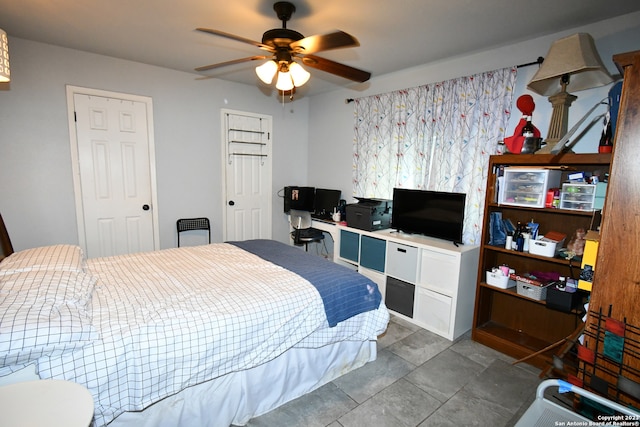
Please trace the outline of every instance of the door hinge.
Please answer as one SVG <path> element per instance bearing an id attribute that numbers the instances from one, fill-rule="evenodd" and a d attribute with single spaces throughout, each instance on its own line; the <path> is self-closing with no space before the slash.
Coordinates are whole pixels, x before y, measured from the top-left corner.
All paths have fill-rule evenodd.
<path id="1" fill-rule="evenodd" d="M 77 122 L 77 114 L 74 110 L 74 122 Z"/>

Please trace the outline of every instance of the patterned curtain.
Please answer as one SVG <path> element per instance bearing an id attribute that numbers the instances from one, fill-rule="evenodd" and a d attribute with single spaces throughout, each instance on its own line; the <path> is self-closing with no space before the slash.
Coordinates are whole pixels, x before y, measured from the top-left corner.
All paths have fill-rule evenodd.
<path id="1" fill-rule="evenodd" d="M 498 142 L 504 139 L 512 105 L 516 71 L 513 67 L 418 87 L 355 100 L 353 196 L 391 198 L 395 187 L 467 193 L 463 242 L 467 244 L 479 244 L 489 156 L 497 152 Z"/>

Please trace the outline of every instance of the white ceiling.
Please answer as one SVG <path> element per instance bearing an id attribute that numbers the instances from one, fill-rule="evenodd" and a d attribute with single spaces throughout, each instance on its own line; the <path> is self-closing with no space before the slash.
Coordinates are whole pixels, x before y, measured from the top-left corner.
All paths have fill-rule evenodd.
<path id="1" fill-rule="evenodd" d="M 373 77 L 451 57 L 500 46 L 564 30 L 640 10 L 640 1 L 634 0 L 291 0 L 297 9 L 287 27 L 308 36 L 340 29 L 354 35 L 360 42 L 360 47 L 322 52 L 320 56 L 371 72 Z M 260 42 L 263 31 L 282 26 L 273 9 L 274 0 L 45 0 L 0 0 L 0 27 L 11 36 L 194 73 L 195 67 L 261 54 L 261 50 L 250 45 L 195 31 L 196 27 L 212 28 Z M 254 85 L 260 84 L 253 71 L 257 64 L 251 62 L 201 73 L 216 78 Z M 312 78 L 303 89 L 309 95 L 354 85 L 351 81 L 312 69 Z"/>

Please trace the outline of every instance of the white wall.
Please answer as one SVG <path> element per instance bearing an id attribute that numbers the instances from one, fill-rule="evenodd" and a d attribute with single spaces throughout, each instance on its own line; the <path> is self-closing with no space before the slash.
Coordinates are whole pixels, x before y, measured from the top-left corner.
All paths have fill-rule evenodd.
<path id="1" fill-rule="evenodd" d="M 213 224 L 213 241 L 220 241 L 222 237 L 219 219 L 222 213 L 220 108 L 225 108 L 271 115 L 273 119 L 274 140 L 273 155 L 273 236 L 279 240 L 288 241 L 288 225 L 282 211 L 282 199 L 276 196 L 278 189 L 293 182 L 306 183 L 306 164 L 291 165 L 290 158 L 307 158 L 308 99 L 299 99 L 283 107 L 275 96 L 268 97 L 255 87 L 213 79 L 196 80 L 196 75 L 10 37 L 12 79 L 9 90 L 0 90 L 0 211 L 11 234 L 15 249 L 58 243 L 78 243 L 72 176 L 65 87 L 71 85 L 148 96 L 153 99 L 159 218 L 161 248 L 174 247 L 176 243 L 175 220 L 182 217 L 208 216 Z"/>
<path id="2" fill-rule="evenodd" d="M 309 185 L 340 189 L 347 200 L 352 196 L 352 157 L 354 104 L 345 104 L 345 99 L 362 97 L 421 85 L 535 61 L 537 57 L 546 55 L 551 43 L 556 39 L 579 32 L 586 32 L 592 34 L 601 58 L 611 73 L 619 73 L 611 59 L 613 54 L 631 51 L 640 49 L 640 12 L 578 28 L 568 29 L 564 32 L 515 44 L 506 44 L 500 48 L 417 67 L 400 72 L 374 78 L 359 90 L 349 89 L 338 90 L 311 98 L 309 113 L 311 117 L 309 127 Z M 521 114 L 514 105 L 517 97 L 525 93 L 532 94 L 537 105 L 533 116 L 534 122 L 544 136 L 547 132 L 551 114 L 551 107 L 546 98 L 527 90 L 526 85 L 536 72 L 537 66 L 519 68 L 509 132 L 513 132 Z M 599 100 L 606 97 L 610 86 L 573 93 L 578 97 L 570 110 L 569 129 Z M 602 127 L 594 129 L 577 142 L 574 151 L 579 152 L 596 152 Z M 596 113 L 606 111 L 603 105 Z"/>
<path id="3" fill-rule="evenodd" d="M 175 247 L 175 219 L 189 216 L 208 216 L 213 222 L 213 239 L 218 242 L 222 237 L 219 221 L 223 207 L 221 183 L 220 108 L 226 108 L 272 115 L 274 122 L 273 236 L 279 240 L 288 241 L 288 226 L 277 191 L 286 185 L 309 185 L 342 190 L 344 198 L 351 199 L 352 179 L 353 104 L 345 104 L 344 100 L 401 89 L 533 61 L 539 56 L 545 56 L 553 40 L 580 31 L 588 32 L 593 36 L 601 56 L 611 72 L 617 72 L 610 58 L 613 54 L 640 49 L 640 12 L 611 20 L 516 44 L 507 44 L 497 49 L 431 64 L 376 78 L 356 89 L 342 89 L 281 105 L 275 97 L 266 97 L 256 87 L 217 80 L 195 80 L 195 75 L 14 38 L 10 38 L 12 80 L 9 90 L 0 90 L 0 210 L 10 230 L 16 249 L 63 242 L 77 243 L 77 236 L 66 108 L 65 84 L 148 96 L 153 99 L 161 247 Z M 579 98 L 570 109 L 570 127 L 594 103 L 609 92 L 607 87 L 575 93 Z M 544 134 L 547 129 L 551 110 L 546 98 L 533 94 L 537 106 L 533 120 Z M 524 87 L 535 71 L 536 66 L 520 69 L 515 97 L 528 92 Z M 599 130 L 579 142 L 575 149 L 579 152 L 595 151 L 599 137 Z M 515 109 L 511 122 L 513 130 L 520 115 Z"/>

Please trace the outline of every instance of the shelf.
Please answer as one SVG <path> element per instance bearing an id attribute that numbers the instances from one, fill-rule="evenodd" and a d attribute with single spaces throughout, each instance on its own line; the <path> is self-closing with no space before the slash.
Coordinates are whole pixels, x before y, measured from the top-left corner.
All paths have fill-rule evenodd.
<path id="1" fill-rule="evenodd" d="M 538 339 L 528 334 L 510 328 L 495 322 L 490 321 L 474 329 L 472 335 L 473 340 L 502 352 L 516 359 L 521 359 L 549 346 L 554 343 Z M 528 360 L 529 363 L 541 369 L 545 369 L 552 362 L 553 350 L 547 352 L 543 353 Z"/>
<path id="2" fill-rule="evenodd" d="M 480 281 L 479 286 L 489 289 L 492 291 L 498 292 L 512 296 L 516 298 L 520 298 L 537 304 L 546 305 L 545 301 L 536 300 L 517 293 L 517 287 L 514 287 L 506 289 L 499 288 Z"/>
<path id="3" fill-rule="evenodd" d="M 498 176 L 505 167 L 546 168 L 563 171 L 559 182 L 566 182 L 568 171 L 581 171 L 604 174 L 610 170 L 611 154 L 583 154 L 567 153 L 556 156 L 550 155 L 507 155 L 491 156 L 487 181 L 482 241 L 477 279 L 477 287 L 472 338 L 481 343 L 518 359 L 524 358 L 564 339 L 576 330 L 582 322 L 582 309 L 565 312 L 549 308 L 546 301 L 539 301 L 517 293 L 517 287 L 502 289 L 485 283 L 486 272 L 499 265 L 507 265 L 518 273 L 553 272 L 576 278 L 580 271 L 581 259 L 575 257 L 570 260 L 557 257 L 549 257 L 506 249 L 502 246 L 491 246 L 486 243 L 490 240 L 489 221 L 492 212 L 501 212 L 503 220 L 525 223 L 533 220 L 538 223 L 540 235 L 553 231 L 567 235 L 563 247 L 569 242 L 578 228 L 593 229 L 600 223 L 602 215 L 600 210 L 591 211 L 510 205 L 497 203 Z M 543 354 L 533 357 L 526 362 L 542 369 L 547 368 L 555 350 L 551 349 Z"/>
<path id="4" fill-rule="evenodd" d="M 527 252 L 521 252 L 513 250 L 509 250 L 499 246 L 484 245 L 484 249 L 488 251 L 498 252 L 510 255 L 532 259 L 542 261 L 553 263 L 561 265 L 569 266 L 569 262 L 570 260 L 572 265 L 580 266 L 582 260 L 573 259 L 569 260 L 565 258 L 551 257 L 547 257 L 539 255 L 531 254 Z"/>
<path id="5" fill-rule="evenodd" d="M 505 154 L 498 156 L 500 158 L 495 163 L 499 165 L 518 166 L 532 166 L 543 167 L 547 166 L 567 170 L 571 169 L 571 166 L 592 165 L 607 165 L 611 163 L 612 153 L 589 153 L 585 154 L 567 153 L 557 155 L 547 154 Z"/>
<path id="6" fill-rule="evenodd" d="M 519 298 L 534 303 L 546 306 L 546 301 L 542 301 L 533 299 L 523 295 L 517 294 L 517 287 L 513 287 L 506 289 L 499 288 L 495 286 L 490 285 L 484 282 L 480 282 L 479 285 L 480 287 L 488 289 L 493 292 L 497 292 L 508 295 L 515 298 Z M 582 311 L 574 309 L 570 312 L 577 315 L 582 314 Z"/>
<path id="7" fill-rule="evenodd" d="M 539 213 L 549 213 L 563 215 L 569 215 L 591 217 L 595 214 L 600 213 L 600 210 L 590 210 L 592 211 L 570 209 L 550 208 L 537 208 L 517 206 L 501 204 L 493 202 L 488 204 L 488 208 L 499 209 L 504 209 L 525 211 Z"/>

